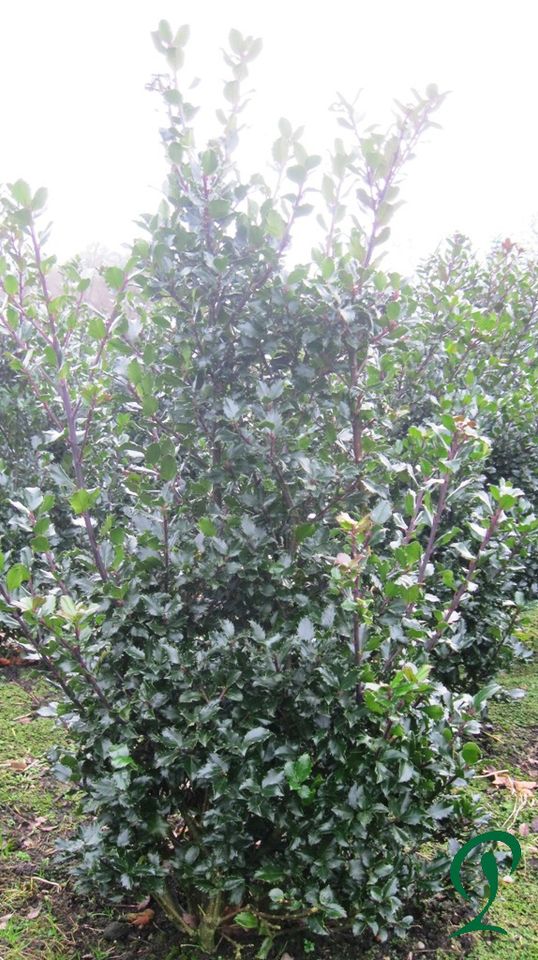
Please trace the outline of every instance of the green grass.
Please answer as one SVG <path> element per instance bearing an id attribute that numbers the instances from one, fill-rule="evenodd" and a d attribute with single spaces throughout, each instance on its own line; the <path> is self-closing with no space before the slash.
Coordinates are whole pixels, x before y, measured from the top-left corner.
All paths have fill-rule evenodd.
<path id="1" fill-rule="evenodd" d="M 33 813 L 35 817 L 54 815 L 57 801 L 56 793 L 43 787 L 43 776 L 47 770 L 47 754 L 53 744 L 58 744 L 66 739 L 64 733 L 51 719 L 36 717 L 26 724 L 18 719 L 31 714 L 38 702 L 50 695 L 50 690 L 40 678 L 32 689 L 32 694 L 15 682 L 2 682 L 1 687 L 0 740 L 0 809 Z M 25 772 L 10 769 L 9 762 L 14 761 L 28 760 L 30 764 Z"/>
<path id="2" fill-rule="evenodd" d="M 59 890 L 45 883 L 51 859 L 47 854 L 54 844 L 55 831 L 40 831 L 40 826 L 55 827 L 65 814 L 65 802 L 60 791 L 48 777 L 47 755 L 52 745 L 65 740 L 64 733 L 52 720 L 35 716 L 35 708 L 52 693 L 40 677 L 22 687 L 16 682 L 0 682 L 0 808 L 2 812 L 0 838 L 0 917 L 9 917 L 0 931 L 0 958 L 7 960 L 75 960 L 70 945 L 59 925 L 54 912 L 52 891 Z M 10 766 L 12 761 L 25 761 L 27 768 L 19 771 Z M 33 865 L 37 879 L 32 870 L 20 874 L 17 868 L 28 864 Z M 19 848 L 21 838 L 29 840 L 28 849 Z M 39 915 L 33 918 L 26 916 L 39 905 Z M 42 818 L 36 827 L 31 827 L 38 818 Z M 20 717 L 29 718 L 29 722 L 21 722 Z"/>
<path id="3" fill-rule="evenodd" d="M 32 920 L 26 919 L 22 911 L 19 915 L 15 914 L 9 921 L 5 929 L 0 931 L 0 947 L 2 960 L 32 960 L 38 957 L 43 960 L 74 960 L 73 954 L 69 952 L 69 945 L 58 925 L 49 904 L 46 904 L 38 918 Z M 8 903 L 3 903 L 2 909 L 8 908 Z M 18 906 L 13 901 L 10 906 Z"/>
<path id="4" fill-rule="evenodd" d="M 531 832 L 527 839 L 519 835 L 519 826 L 538 818 L 538 789 L 533 805 L 526 804 L 514 820 L 516 798 L 504 787 L 494 790 L 485 788 L 483 779 L 480 783 L 485 805 L 492 817 L 491 829 L 506 829 L 518 836 L 523 852 L 523 859 L 515 874 L 513 883 L 500 882 L 497 898 L 486 920 L 504 928 L 508 935 L 494 934 L 478 934 L 467 960 L 538 960 L 538 835 Z M 500 678 L 505 687 L 520 687 L 526 691 L 526 697 L 519 701 L 497 702 L 490 708 L 490 718 L 494 726 L 491 755 L 483 765 L 509 771 L 511 776 L 527 781 L 535 778 L 527 765 L 533 751 L 536 768 L 538 729 L 538 663 L 536 659 L 530 664 L 516 667 L 509 675 Z M 538 606 L 528 614 L 519 635 L 527 645 L 538 652 Z"/>

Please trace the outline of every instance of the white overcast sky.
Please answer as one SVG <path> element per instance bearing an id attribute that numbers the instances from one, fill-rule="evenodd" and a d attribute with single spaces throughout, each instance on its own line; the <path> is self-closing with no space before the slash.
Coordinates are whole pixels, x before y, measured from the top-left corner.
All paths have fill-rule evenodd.
<path id="1" fill-rule="evenodd" d="M 392 96 L 403 100 L 412 86 L 423 90 L 430 81 L 451 92 L 438 118 L 444 129 L 431 132 L 410 169 L 403 193 L 406 202 L 394 225 L 389 264 L 405 271 L 454 230 L 465 231 L 482 250 L 497 236 L 526 240 L 538 209 L 538 6 L 530 0 L 377 0 L 333 0 L 316 5 L 315 0 L 230 0 L 222 2 L 207 0 L 0 0 L 0 182 L 21 178 L 49 188 L 49 216 L 55 222 L 50 247 L 64 258 L 97 241 L 115 250 L 141 232 L 132 224 L 140 213 L 155 209 L 165 170 L 158 133 L 158 97 L 144 90 L 151 74 L 164 69 L 149 35 L 163 16 L 175 27 L 188 22 L 192 29 L 184 74 L 186 81 L 198 75 L 203 81 L 193 92 L 212 119 L 226 71 L 220 52 L 231 26 L 263 38 L 264 50 L 252 67 L 251 82 L 257 93 L 246 117 L 251 129 L 241 154 L 242 164 L 255 170 L 268 155 L 280 115 L 306 127 L 305 144 L 310 152 L 324 154 L 339 131 L 328 108 L 338 90 L 350 97 L 361 87 L 370 122 L 387 118 Z"/>

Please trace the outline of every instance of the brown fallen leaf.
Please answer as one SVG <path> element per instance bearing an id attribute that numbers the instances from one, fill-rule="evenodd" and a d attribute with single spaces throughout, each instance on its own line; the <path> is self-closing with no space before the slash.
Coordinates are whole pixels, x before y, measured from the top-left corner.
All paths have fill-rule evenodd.
<path id="1" fill-rule="evenodd" d="M 138 927 L 143 927 L 149 924 L 153 919 L 155 915 L 155 910 L 148 908 L 139 913 L 132 913 L 127 915 L 127 919 L 131 925 Z"/>
<path id="2" fill-rule="evenodd" d="M 528 836 L 530 832 L 530 828 L 528 823 L 522 823 L 519 827 L 519 834 L 524 837 Z"/>
<path id="3" fill-rule="evenodd" d="M 511 793 L 518 793 L 527 799 L 532 798 L 532 793 L 538 786 L 538 781 L 526 781 L 514 779 L 505 771 L 494 771 L 487 771 L 487 776 L 492 777 L 492 785 L 495 787 L 504 787 L 510 790 Z"/>
<path id="4" fill-rule="evenodd" d="M 532 794 L 534 790 L 538 787 L 538 781 L 528 781 L 514 780 L 513 782 L 515 791 L 530 799 L 532 798 Z"/>
<path id="5" fill-rule="evenodd" d="M 29 910 L 26 915 L 26 919 L 32 920 L 37 918 L 40 914 L 42 909 L 42 905 L 40 904 L 35 907 Z"/>
<path id="6" fill-rule="evenodd" d="M 487 775 L 492 777 L 492 785 L 496 787 L 505 787 L 509 789 L 513 789 L 512 779 L 506 771 L 488 771 Z"/>
<path id="7" fill-rule="evenodd" d="M 0 930 L 6 929 L 6 928 L 11 917 L 14 916 L 14 913 L 10 913 L 0 917 Z"/>
<path id="8" fill-rule="evenodd" d="M 47 822 L 46 818 L 40 817 L 31 825 L 34 829 L 38 829 L 42 832 L 50 832 L 58 829 L 58 827 Z"/>
<path id="9" fill-rule="evenodd" d="M 531 828 L 532 832 L 537 833 L 538 833 L 538 818 L 536 818 L 532 820 L 531 824 Z"/>
<path id="10" fill-rule="evenodd" d="M 59 828 L 55 825 L 51 825 L 45 816 L 40 816 L 33 821 L 29 824 L 30 830 L 30 834 L 38 830 L 42 832 L 51 832 Z"/>
<path id="11" fill-rule="evenodd" d="M 23 772 L 27 769 L 30 764 L 29 761 L 23 760 L 18 760 L 14 759 L 5 761 L 0 765 L 3 767 L 18 772 Z"/>

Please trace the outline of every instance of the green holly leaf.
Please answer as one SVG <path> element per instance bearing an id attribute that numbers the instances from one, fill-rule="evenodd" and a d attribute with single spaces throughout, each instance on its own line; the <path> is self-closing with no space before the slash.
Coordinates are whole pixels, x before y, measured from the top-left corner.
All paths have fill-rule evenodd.
<path id="1" fill-rule="evenodd" d="M 243 911 L 238 914 L 234 917 L 234 922 L 245 929 L 258 929 L 258 921 L 256 917 L 253 913 L 249 912 L 243 912 Z"/>
<path id="2" fill-rule="evenodd" d="M 8 571 L 6 577 L 6 584 L 9 591 L 16 590 L 25 582 L 30 579 L 30 572 L 24 564 L 20 563 L 15 563 Z"/>
<path id="3" fill-rule="evenodd" d="M 106 327 L 102 318 L 94 314 L 90 319 L 88 326 L 88 331 L 91 338 L 98 340 L 102 340 L 106 334 Z"/>
<path id="4" fill-rule="evenodd" d="M 462 748 L 462 754 L 463 758 L 467 764 L 472 765 L 476 763 L 480 759 L 481 755 L 481 751 L 478 745 L 474 742 L 467 742 Z"/>
<path id="5" fill-rule="evenodd" d="M 170 454 L 166 454 L 161 458 L 159 467 L 161 479 L 166 482 L 173 480 L 177 473 L 177 465 L 175 457 Z"/>
<path id="6" fill-rule="evenodd" d="M 100 491 L 95 489 L 93 490 L 79 489 L 69 497 L 69 501 L 74 511 L 77 515 L 83 514 L 91 509 L 99 497 Z"/>
<path id="7" fill-rule="evenodd" d="M 199 528 L 204 535 L 208 537 L 215 537 L 217 534 L 217 528 L 215 524 L 211 519 L 207 517 L 202 517 L 198 522 Z"/>

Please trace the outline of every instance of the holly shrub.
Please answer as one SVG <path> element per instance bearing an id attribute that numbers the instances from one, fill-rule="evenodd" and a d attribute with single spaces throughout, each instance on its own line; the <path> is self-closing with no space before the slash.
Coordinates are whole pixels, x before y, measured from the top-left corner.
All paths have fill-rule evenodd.
<path id="1" fill-rule="evenodd" d="M 417 304 L 407 377 L 397 388 L 396 398 L 409 404 L 403 429 L 445 407 L 462 412 L 468 408 L 488 437 L 490 451 L 484 462 L 484 477 L 493 487 L 508 482 L 517 488 L 526 508 L 536 513 L 538 506 L 538 421 L 535 403 L 538 375 L 536 342 L 538 295 L 538 275 L 536 254 L 507 239 L 495 244 L 485 264 L 481 264 L 465 237 L 456 235 L 420 269 L 415 293 Z M 446 679 L 470 689 L 508 661 L 520 645 L 511 632 L 520 609 L 538 591 L 538 555 L 535 538 L 519 539 L 516 549 L 506 541 L 504 557 L 490 567 L 482 565 L 480 588 L 465 603 L 460 624 L 460 637 L 456 651 L 436 670 Z M 467 503 L 452 504 L 441 525 L 462 526 L 468 517 Z"/>
<path id="2" fill-rule="evenodd" d="M 527 308 L 497 313 L 467 265 L 451 268 L 441 257 L 426 265 L 415 285 L 379 267 L 404 168 L 444 97 L 433 87 L 397 108 L 390 130 L 365 129 L 355 107 L 341 98 L 334 108 L 346 139 L 338 139 L 324 173 L 289 122 L 281 119 L 270 178 L 241 176 L 234 158 L 244 105 L 243 80 L 261 44 L 232 30 L 220 134 L 202 149 L 195 146 L 194 109 L 178 82 L 188 30 L 161 23 L 153 38 L 171 69 L 150 84 L 162 94 L 169 173 L 158 212 L 140 220 L 146 238 L 137 241 L 124 265 L 103 269 L 114 305 L 106 316 L 85 301 L 88 279 L 76 259 L 61 267 L 62 291 L 53 297 L 47 277 L 55 264 L 40 226 L 46 195 L 17 180 L 1 194 L 2 351 L 28 417 L 30 469 L 25 483 L 6 465 L 0 618 L 57 688 L 57 699 L 43 710 L 69 726 L 72 747 L 56 752 L 56 773 L 82 793 L 82 826 L 61 848 L 81 886 L 121 898 L 129 891 L 155 896 L 184 939 L 211 954 L 223 937 L 260 936 L 260 957 L 269 956 L 274 938 L 295 928 L 318 933 L 367 930 L 380 940 L 409 928 L 413 902 L 448 885 L 448 841 L 458 844 L 478 814 L 464 786 L 472 775 L 482 711 L 497 687 L 492 680 L 498 649 L 507 649 L 519 603 L 510 588 L 538 528 L 528 489 L 508 473 L 488 480 L 494 428 L 536 396 L 531 336 L 521 335 Z M 291 267 L 287 255 L 294 224 L 308 216 L 319 233 L 310 263 Z"/>

